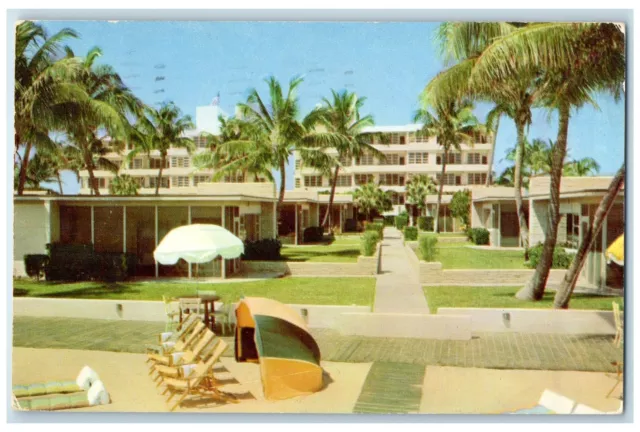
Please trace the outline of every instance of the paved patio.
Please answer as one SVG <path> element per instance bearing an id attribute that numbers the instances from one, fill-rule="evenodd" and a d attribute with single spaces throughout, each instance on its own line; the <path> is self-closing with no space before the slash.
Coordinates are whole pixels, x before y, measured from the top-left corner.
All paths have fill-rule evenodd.
<path id="1" fill-rule="evenodd" d="M 319 346 L 324 361 L 363 363 L 378 362 L 392 362 L 422 365 L 449 366 L 477 368 L 586 371 L 615 372 L 610 362 L 622 359 L 622 350 L 613 346 L 611 337 L 601 336 L 554 335 L 538 334 L 498 333 L 477 334 L 470 341 L 459 341 L 401 338 L 379 338 L 355 336 L 343 336 L 332 330 L 324 329 L 310 329 Z M 158 333 L 164 330 L 164 324 L 160 322 L 127 321 L 32 317 L 20 316 L 14 318 L 13 335 L 13 345 L 17 347 L 46 348 L 56 348 L 141 353 L 145 351 L 145 344 L 153 343 Z M 228 336 L 227 341 L 233 345 L 233 339 Z M 229 350 L 226 355 L 231 356 L 233 352 Z"/>

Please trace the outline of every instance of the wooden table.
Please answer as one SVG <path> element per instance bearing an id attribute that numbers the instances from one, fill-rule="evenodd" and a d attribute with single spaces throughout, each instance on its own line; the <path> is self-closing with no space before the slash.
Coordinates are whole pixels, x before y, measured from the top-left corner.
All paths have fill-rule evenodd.
<path id="1" fill-rule="evenodd" d="M 220 300 L 220 297 L 217 295 L 196 295 L 192 296 L 182 296 L 177 300 L 184 299 L 200 299 L 204 307 L 204 324 L 212 330 L 214 330 L 215 325 L 215 302 Z M 180 311 L 179 319 L 181 324 L 183 319 L 183 311 L 181 306 Z"/>

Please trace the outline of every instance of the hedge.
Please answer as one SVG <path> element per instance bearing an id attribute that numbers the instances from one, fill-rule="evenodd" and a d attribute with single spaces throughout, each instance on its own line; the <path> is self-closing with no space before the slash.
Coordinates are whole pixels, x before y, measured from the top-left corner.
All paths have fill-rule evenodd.
<path id="1" fill-rule="evenodd" d="M 49 259 L 45 269 L 46 281 L 77 281 L 100 280 L 111 282 L 122 281 L 134 275 L 138 257 L 134 254 L 115 252 L 95 252 L 92 244 L 66 244 L 55 243 L 48 245 Z"/>
<path id="2" fill-rule="evenodd" d="M 380 240 L 380 238 L 377 231 L 369 230 L 371 231 L 366 231 L 363 235 L 361 239 L 361 254 L 365 256 L 374 256 L 377 248 L 377 245 Z"/>
<path id="3" fill-rule="evenodd" d="M 432 234 L 428 234 L 419 236 L 418 245 L 419 258 L 427 262 L 431 262 L 435 261 L 437 253 L 437 236 Z"/>
<path id="4" fill-rule="evenodd" d="M 563 247 L 555 247 L 553 254 L 552 269 L 568 269 L 575 255 L 567 253 Z M 543 245 L 544 244 L 540 243 L 535 246 L 528 249 L 529 257 L 529 262 L 526 264 L 531 268 L 536 268 L 542 255 Z"/>
<path id="5" fill-rule="evenodd" d="M 315 227 L 308 227 L 304 229 L 303 234 L 303 242 L 307 243 L 310 242 L 318 242 L 322 241 L 324 233 L 323 227 L 317 226 Z"/>
<path id="6" fill-rule="evenodd" d="M 433 217 L 425 216 L 421 216 L 417 218 L 417 222 L 418 228 L 422 231 L 433 231 L 434 227 L 434 219 Z"/>
<path id="7" fill-rule="evenodd" d="M 39 282 L 41 275 L 44 276 L 45 272 L 46 266 L 49 260 L 49 256 L 45 254 L 28 254 L 24 255 L 24 259 L 25 269 L 28 276 L 32 277 L 36 277 Z"/>
<path id="8" fill-rule="evenodd" d="M 379 237 L 379 241 L 385 237 L 383 235 L 384 225 L 380 223 L 367 223 L 365 227 L 365 231 L 376 231 Z"/>
<path id="9" fill-rule="evenodd" d="M 344 232 L 356 232 L 358 231 L 357 226 L 357 220 L 352 218 L 350 218 L 345 220 L 344 225 Z"/>
<path id="10" fill-rule="evenodd" d="M 414 241 L 418 239 L 418 228 L 416 227 L 411 227 L 407 226 L 404 230 L 404 240 L 409 241 Z"/>
<path id="11" fill-rule="evenodd" d="M 398 215 L 396 216 L 395 217 L 395 227 L 400 230 L 403 230 L 407 225 L 408 227 L 409 217 L 406 215 Z"/>
<path id="12" fill-rule="evenodd" d="M 395 224 L 395 216 L 391 215 L 387 216 L 384 216 L 384 225 L 387 226 L 394 226 Z"/>
<path id="13" fill-rule="evenodd" d="M 281 251 L 282 245 L 279 239 L 263 239 L 255 241 L 244 241 L 244 252 L 241 258 L 245 260 L 274 261 L 281 260 Z"/>
<path id="14" fill-rule="evenodd" d="M 471 231 L 472 241 L 477 245 L 487 245 L 490 243 L 489 238 L 489 232 L 487 229 L 483 228 L 472 228 Z"/>

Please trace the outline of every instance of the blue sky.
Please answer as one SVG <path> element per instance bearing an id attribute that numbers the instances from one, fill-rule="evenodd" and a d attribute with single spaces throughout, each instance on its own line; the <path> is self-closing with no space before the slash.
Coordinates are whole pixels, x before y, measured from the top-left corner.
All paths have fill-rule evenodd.
<path id="1" fill-rule="evenodd" d="M 308 111 L 333 88 L 337 90 L 345 88 L 367 97 L 363 113 L 373 114 L 376 124 L 382 125 L 410 123 L 418 101 L 418 96 L 425 84 L 443 68 L 433 41 L 433 35 L 438 23 L 319 23 L 201 22 L 145 22 L 123 21 L 115 23 L 92 21 L 50 21 L 43 24 L 52 33 L 64 27 L 71 27 L 80 33 L 80 38 L 68 43 L 78 55 L 84 55 L 91 47 L 98 46 L 104 51 L 101 61 L 114 66 L 127 83 L 144 102 L 150 104 L 171 99 L 186 113 L 195 117 L 196 106 L 209 104 L 219 91 L 222 109 L 233 114 L 235 104 L 246 97 L 248 89 L 255 87 L 261 92 L 265 91 L 264 78 L 272 74 L 284 83 L 297 74 L 306 77 L 299 91 L 302 112 Z M 569 133 L 569 154 L 571 158 L 593 157 L 600 162 L 602 175 L 612 175 L 624 161 L 624 102 L 614 102 L 610 96 L 598 95 L 599 110 L 589 106 L 573 113 Z M 511 120 L 504 118 L 501 122 L 497 140 L 495 169 L 498 173 L 508 165 L 501 161 L 506 151 L 515 141 L 515 128 Z M 531 138 L 554 138 L 557 130 L 556 116 L 542 110 L 536 110 L 529 134 Z M 73 175 L 64 174 L 65 193 L 77 193 L 79 188 Z M 290 162 L 287 172 L 287 188 L 293 188 L 293 168 Z M 484 120 L 488 106 L 478 106 L 477 111 L 480 121 Z M 165 77 L 157 82 L 156 77 Z"/>

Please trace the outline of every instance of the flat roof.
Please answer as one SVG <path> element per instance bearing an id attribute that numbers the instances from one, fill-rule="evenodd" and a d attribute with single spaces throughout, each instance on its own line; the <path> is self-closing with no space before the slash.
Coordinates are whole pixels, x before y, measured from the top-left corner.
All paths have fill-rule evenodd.
<path id="1" fill-rule="evenodd" d="M 585 196 L 594 196 L 606 193 L 614 177 L 612 176 L 596 176 L 574 177 L 565 177 L 563 176 L 561 180 L 560 195 L 561 198 L 568 198 Z M 529 197 L 539 199 L 549 199 L 550 176 L 542 176 L 532 177 L 530 181 L 530 190 Z M 619 193 L 624 195 L 624 183 Z"/>
<path id="2" fill-rule="evenodd" d="M 24 195 L 22 196 L 14 195 L 14 201 L 94 201 L 98 202 L 103 201 L 149 202 L 158 201 L 238 201 L 277 202 L 277 198 L 268 198 L 244 194 L 216 195 L 168 195 L 138 195 L 132 196 L 102 195 L 98 196 L 92 195 L 49 195 L 45 196 L 39 195 Z"/>
<path id="3" fill-rule="evenodd" d="M 364 127 L 362 130 L 363 133 L 373 133 L 380 132 L 378 133 L 409 132 L 415 132 L 423 129 L 421 124 L 410 123 L 412 124 L 400 125 L 394 125 L 382 126 L 384 125 L 376 126 L 372 126 Z"/>

